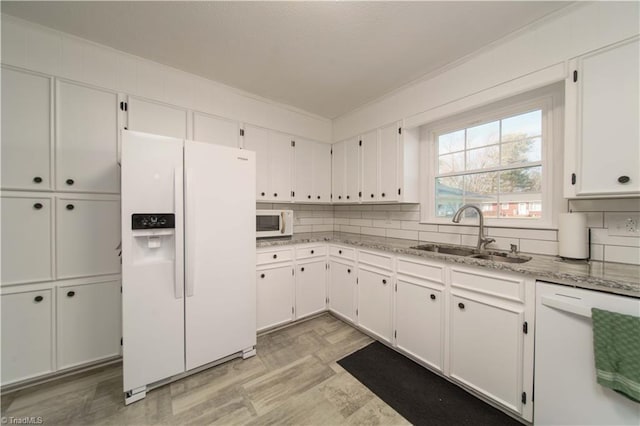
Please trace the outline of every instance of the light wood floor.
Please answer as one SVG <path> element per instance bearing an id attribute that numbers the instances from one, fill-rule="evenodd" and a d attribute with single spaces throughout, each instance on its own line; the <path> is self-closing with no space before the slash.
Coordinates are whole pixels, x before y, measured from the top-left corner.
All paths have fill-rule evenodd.
<path id="1" fill-rule="evenodd" d="M 111 366 L 11 393 L 2 396 L 2 416 L 8 417 L 42 416 L 44 424 L 85 425 L 93 424 L 136 425 L 158 424 L 169 425 L 185 424 L 320 425 L 358 424 L 374 425 L 378 424 L 391 425 L 408 424 L 407 421 L 339 366 L 335 361 L 371 342 L 370 338 L 327 313 L 316 318 L 258 337 L 257 356 L 245 360 L 237 359 L 151 391 L 145 399 L 124 407 L 122 387 L 122 370 L 120 365 Z"/>

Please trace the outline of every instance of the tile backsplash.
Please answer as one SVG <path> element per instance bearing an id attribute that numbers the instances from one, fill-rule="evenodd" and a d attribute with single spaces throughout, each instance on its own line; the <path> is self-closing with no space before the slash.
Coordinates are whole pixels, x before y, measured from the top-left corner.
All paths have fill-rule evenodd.
<path id="1" fill-rule="evenodd" d="M 569 200 L 569 209 L 575 212 L 583 212 L 587 214 L 588 225 L 591 229 L 591 259 L 623 263 L 640 264 L 640 233 L 631 233 L 627 236 L 611 235 L 617 221 L 624 217 L 637 218 L 640 213 L 640 198 L 628 198 L 626 199 L 604 199 L 582 200 Z M 639 226 L 636 221 L 636 227 Z"/>
<path id="2" fill-rule="evenodd" d="M 419 223 L 420 215 L 420 204 L 390 205 L 312 205 L 269 203 L 257 203 L 257 209 L 290 209 L 294 211 L 294 233 L 306 232 L 333 231 L 433 242 L 475 246 L 477 241 L 477 226 Z M 617 199 L 568 200 L 568 208 L 573 211 L 587 213 L 588 225 L 591 229 L 591 259 L 602 260 L 621 263 L 640 264 L 640 233 L 631 233 L 627 236 L 611 235 L 609 229 L 623 217 L 637 218 L 640 213 L 640 198 Z M 486 227 L 486 234 L 497 241 L 488 248 L 509 250 L 511 244 L 516 244 L 520 252 L 551 255 L 558 255 L 558 234 L 556 229 L 533 229 Z"/>

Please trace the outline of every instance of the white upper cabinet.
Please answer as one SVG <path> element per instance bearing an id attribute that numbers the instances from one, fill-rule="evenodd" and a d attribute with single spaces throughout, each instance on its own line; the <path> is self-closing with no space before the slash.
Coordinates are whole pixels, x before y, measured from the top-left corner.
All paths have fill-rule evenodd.
<path id="1" fill-rule="evenodd" d="M 294 201 L 305 202 L 327 203 L 331 201 L 331 145 L 297 138 L 295 142 L 294 153 L 295 160 Z"/>
<path id="2" fill-rule="evenodd" d="M 293 138 L 285 134 L 254 126 L 246 125 L 244 131 L 243 148 L 256 152 L 256 201 L 275 201 L 286 202 L 291 201 L 293 156 L 292 145 Z"/>
<path id="3" fill-rule="evenodd" d="M 332 167 L 332 201 L 335 203 L 356 203 L 359 201 L 360 187 L 360 154 L 359 138 L 353 138 L 348 140 L 343 141 L 333 144 Z"/>
<path id="4" fill-rule="evenodd" d="M 128 102 L 128 129 L 141 132 L 149 133 L 183 139 L 187 139 L 187 110 L 170 105 L 153 102 L 130 96 Z"/>
<path id="5" fill-rule="evenodd" d="M 117 151 L 118 131 L 117 122 L 118 100 L 116 93 L 62 81 L 58 81 L 57 87 L 56 132 L 56 188 L 61 191 L 93 192 L 100 193 L 119 193 L 119 169 L 117 163 Z"/>
<path id="6" fill-rule="evenodd" d="M 419 203 L 419 171 L 419 135 L 418 129 L 403 131 L 399 121 L 364 134 L 357 138 L 347 140 L 334 144 L 334 156 L 333 183 L 334 191 L 333 202 L 340 203 L 393 203 L 397 202 L 410 203 Z"/>
<path id="7" fill-rule="evenodd" d="M 312 171 L 313 179 L 314 193 L 317 202 L 327 203 L 331 201 L 331 145 L 324 143 L 314 142 L 313 157 L 313 166 Z"/>
<path id="8" fill-rule="evenodd" d="M 570 62 L 571 72 L 566 84 L 565 153 L 565 197 L 577 196 L 636 195 L 640 193 L 640 128 L 639 124 L 640 110 L 640 39 L 635 39 L 589 53 Z"/>
<path id="9" fill-rule="evenodd" d="M 51 78 L 29 73 L 2 68 L 2 125 L 1 164 L 2 170 L 1 181 L 3 189 L 47 190 L 51 188 L 51 139 L 52 133 L 51 116 L 51 101 L 52 97 Z"/>
<path id="10" fill-rule="evenodd" d="M 291 201 L 292 183 L 292 138 L 288 135 L 270 130 L 269 135 L 269 162 L 270 190 L 270 194 L 273 201 Z"/>
<path id="11" fill-rule="evenodd" d="M 380 187 L 377 195 L 380 201 L 394 201 L 399 199 L 398 170 L 399 160 L 398 156 L 399 152 L 399 141 L 400 137 L 398 124 L 394 124 L 384 127 L 379 130 L 379 152 L 380 164 L 379 168 L 380 180 Z"/>
<path id="12" fill-rule="evenodd" d="M 373 131 L 361 136 L 360 140 L 361 144 L 362 194 L 361 201 L 378 201 L 378 172 L 379 166 L 378 143 L 377 131 Z"/>
<path id="13" fill-rule="evenodd" d="M 294 155 L 295 160 L 294 199 L 297 202 L 312 202 L 315 200 L 313 184 L 313 164 L 314 160 L 313 156 L 314 146 L 314 142 L 302 139 L 297 139 L 295 144 Z"/>
<path id="14" fill-rule="evenodd" d="M 332 201 L 335 203 L 341 203 L 346 202 L 346 186 L 345 171 L 346 173 L 345 164 L 345 141 L 339 142 L 332 145 Z"/>
<path id="15" fill-rule="evenodd" d="M 343 199 L 346 198 L 346 202 L 350 203 L 359 202 L 361 193 L 360 178 L 360 162 L 359 158 L 360 152 L 359 140 L 354 138 L 344 141 L 344 163 L 345 167 L 344 178 L 344 192 Z"/>
<path id="16" fill-rule="evenodd" d="M 48 197 L 40 197 L 28 198 L 3 196 L 1 200 L 2 256 L 1 260 L 2 266 L 1 281 L 3 285 L 49 280 L 53 279 L 52 268 L 52 199 Z"/>
<path id="17" fill-rule="evenodd" d="M 238 122 L 215 116 L 199 112 L 193 112 L 193 140 L 217 144 L 237 148 L 239 147 L 239 126 Z"/>

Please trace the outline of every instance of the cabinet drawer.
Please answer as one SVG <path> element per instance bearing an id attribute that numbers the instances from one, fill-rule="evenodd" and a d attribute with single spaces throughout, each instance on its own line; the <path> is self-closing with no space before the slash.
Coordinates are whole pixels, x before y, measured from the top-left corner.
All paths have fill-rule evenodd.
<path id="1" fill-rule="evenodd" d="M 259 251 L 257 254 L 257 265 L 280 262 L 288 261 L 292 261 L 293 257 L 293 250 L 294 249 L 290 248 L 286 249 L 263 251 Z"/>
<path id="2" fill-rule="evenodd" d="M 372 266 L 388 270 L 393 270 L 393 257 L 388 255 L 381 254 L 365 251 L 359 251 L 358 262 Z"/>
<path id="3" fill-rule="evenodd" d="M 327 252 L 327 245 L 321 245 L 319 246 L 305 246 L 296 248 L 296 259 L 301 259 L 308 258 L 325 256 Z"/>
<path id="4" fill-rule="evenodd" d="M 427 263 L 400 258 L 398 259 L 397 268 L 398 273 L 407 275 L 440 283 L 444 283 L 443 275 L 444 267 L 439 265 L 427 264 Z"/>
<path id="5" fill-rule="evenodd" d="M 471 270 L 451 268 L 451 284 L 452 288 L 457 288 L 498 297 L 509 300 L 524 302 L 525 298 L 525 281 L 516 277 L 501 275 L 487 274 Z"/>
<path id="6" fill-rule="evenodd" d="M 331 246 L 330 249 L 330 255 L 335 257 L 353 260 L 355 259 L 355 249 L 348 248 L 337 246 Z"/>

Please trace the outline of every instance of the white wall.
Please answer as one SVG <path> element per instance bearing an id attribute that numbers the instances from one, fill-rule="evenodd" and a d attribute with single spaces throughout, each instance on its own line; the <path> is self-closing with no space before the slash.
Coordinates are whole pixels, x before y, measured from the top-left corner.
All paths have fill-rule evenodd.
<path id="1" fill-rule="evenodd" d="M 331 142 L 331 121 L 295 108 L 273 102 L 191 74 L 66 34 L 36 25 L 7 15 L 2 15 L 2 63 L 22 68 L 164 102 L 276 130 L 294 135 L 325 142 Z"/>
<path id="2" fill-rule="evenodd" d="M 510 82 L 556 65 L 565 65 L 568 60 L 587 52 L 619 41 L 640 33 L 640 4 L 636 2 L 585 2 L 571 6 L 553 17 L 516 34 L 465 59 L 430 77 L 405 87 L 389 95 L 334 120 L 333 125 L 333 141 L 339 141 L 396 120 L 407 119 L 416 124 L 412 117 Z M 529 86 L 521 89 L 528 90 L 536 88 L 536 80 L 546 84 L 551 83 L 543 78 L 528 82 Z M 448 110 L 452 114 L 461 112 L 465 109 L 464 102 L 455 110 Z M 504 98 L 519 94 L 504 92 Z"/>

